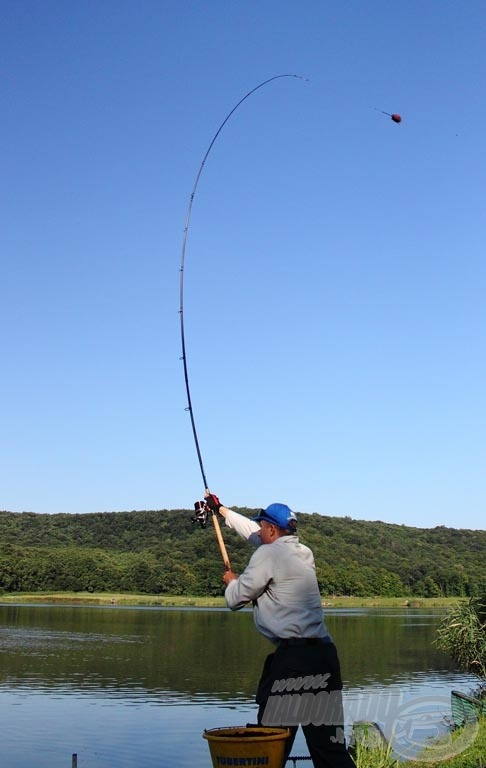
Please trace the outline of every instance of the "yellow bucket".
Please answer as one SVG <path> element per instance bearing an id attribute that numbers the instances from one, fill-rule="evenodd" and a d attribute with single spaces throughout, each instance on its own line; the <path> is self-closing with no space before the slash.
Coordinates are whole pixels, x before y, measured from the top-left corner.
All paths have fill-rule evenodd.
<path id="1" fill-rule="evenodd" d="M 203 736 L 208 742 L 214 768 L 253 766 L 271 768 L 282 768 L 285 756 L 285 744 L 290 733 L 289 729 L 254 726 L 241 727 L 228 727 L 205 730 Z"/>

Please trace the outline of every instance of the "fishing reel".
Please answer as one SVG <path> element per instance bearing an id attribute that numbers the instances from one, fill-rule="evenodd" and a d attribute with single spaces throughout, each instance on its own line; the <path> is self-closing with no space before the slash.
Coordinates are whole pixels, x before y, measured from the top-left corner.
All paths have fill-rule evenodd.
<path id="1" fill-rule="evenodd" d="M 210 515 L 210 511 L 205 501 L 198 501 L 194 503 L 195 515 L 190 519 L 193 525 L 199 524 L 202 528 L 206 528 L 209 515 Z"/>

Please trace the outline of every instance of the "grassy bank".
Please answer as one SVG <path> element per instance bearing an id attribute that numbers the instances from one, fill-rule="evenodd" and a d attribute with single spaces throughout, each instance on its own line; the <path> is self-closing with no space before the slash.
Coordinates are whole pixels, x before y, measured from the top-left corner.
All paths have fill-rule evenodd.
<path id="1" fill-rule="evenodd" d="M 224 597 L 199 597 L 135 594 L 75 592 L 39 592 L 37 593 L 12 593 L 0 595 L 0 604 L 23 603 L 106 605 L 137 606 L 183 607 L 225 607 Z M 369 598 L 347 597 L 332 597 L 323 598 L 323 608 L 358 608 L 363 607 L 392 608 L 402 607 L 421 608 L 442 607 L 446 608 L 458 602 L 461 598 L 399 598 L 377 597 Z"/>
<path id="2" fill-rule="evenodd" d="M 461 743 L 468 740 L 467 730 L 459 729 L 441 740 L 436 741 L 422 753 L 417 761 L 401 764 L 400 768 L 406 766 L 410 768 L 428 768 L 432 765 L 439 766 L 447 766 L 447 768 L 483 768 L 486 764 L 486 718 L 480 718 L 478 731 L 471 744 L 463 752 L 452 758 L 448 757 L 455 748 L 461 749 Z M 475 732 L 475 726 L 467 726 L 471 729 Z M 443 749 L 441 758 L 441 745 Z"/>
<path id="3" fill-rule="evenodd" d="M 486 764 L 486 718 L 482 717 L 479 722 L 478 726 L 474 725 L 469 726 L 465 729 L 458 729 L 437 740 L 433 740 L 416 759 L 410 761 L 396 760 L 389 746 L 375 749 L 368 749 L 364 747 L 358 747 L 355 759 L 357 768 L 484 768 Z"/>

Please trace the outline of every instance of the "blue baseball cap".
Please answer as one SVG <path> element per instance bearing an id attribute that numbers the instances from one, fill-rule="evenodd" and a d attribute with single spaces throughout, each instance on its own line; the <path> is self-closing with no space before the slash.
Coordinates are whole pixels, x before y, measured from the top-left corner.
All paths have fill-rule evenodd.
<path id="1" fill-rule="evenodd" d="M 269 505 L 266 509 L 262 509 L 258 515 L 252 519 L 257 522 L 264 521 L 271 523 L 286 530 L 295 531 L 297 526 L 297 518 L 295 514 L 287 505 L 279 503 L 274 503 Z"/>

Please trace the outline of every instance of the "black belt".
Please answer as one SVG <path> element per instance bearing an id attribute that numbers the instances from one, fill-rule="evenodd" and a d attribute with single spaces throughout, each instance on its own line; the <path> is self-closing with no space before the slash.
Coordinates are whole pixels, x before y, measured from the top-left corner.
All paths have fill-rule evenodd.
<path id="1" fill-rule="evenodd" d="M 310 638 L 288 638 L 278 639 L 277 643 L 279 647 L 300 646 L 325 645 L 332 643 L 331 637 L 327 636 L 326 637 Z"/>

